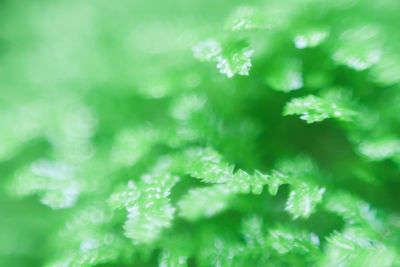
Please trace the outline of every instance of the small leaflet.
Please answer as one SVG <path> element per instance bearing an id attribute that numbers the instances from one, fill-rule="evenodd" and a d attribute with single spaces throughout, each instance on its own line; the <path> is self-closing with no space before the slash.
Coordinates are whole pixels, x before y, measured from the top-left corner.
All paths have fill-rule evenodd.
<path id="1" fill-rule="evenodd" d="M 171 188 L 175 185 L 179 178 L 168 173 L 159 172 L 143 175 L 140 182 L 137 186 L 133 181 L 129 181 L 127 187 L 123 190 L 119 190 L 111 195 L 109 201 L 110 206 L 114 209 L 118 209 L 125 208 L 128 213 L 124 226 L 125 235 L 132 240 L 135 244 L 150 243 L 157 239 L 163 228 L 170 226 L 175 210 L 175 209 L 170 203 L 169 195 Z"/>
<path id="2" fill-rule="evenodd" d="M 320 202 L 325 191 L 325 188 L 319 188 L 319 187 L 306 184 L 298 186 L 291 187 L 291 191 L 288 200 L 286 204 L 286 210 L 293 215 L 293 218 L 296 219 L 300 217 L 308 218 L 312 212 L 315 208 L 316 204 Z"/>
<path id="3" fill-rule="evenodd" d="M 16 173 L 15 179 L 13 179 L 9 186 L 10 192 L 15 195 L 24 196 L 36 194 L 40 195 L 41 203 L 50 207 L 53 209 L 61 209 L 73 206 L 76 202 L 81 190 L 80 185 L 74 178 L 74 168 L 61 162 L 51 161 L 44 159 L 38 159 L 31 164 L 28 168 L 24 168 L 20 171 Z"/>
<path id="4" fill-rule="evenodd" d="M 269 230 L 269 233 L 266 239 L 267 245 L 269 246 L 279 254 L 286 254 L 294 249 L 298 249 L 308 254 L 313 253 L 319 253 L 319 246 L 320 242 L 318 236 L 313 233 L 309 233 L 303 230 L 297 229 L 289 225 L 277 225 Z"/>
<path id="5" fill-rule="evenodd" d="M 233 77 L 235 74 L 247 76 L 252 65 L 250 58 L 254 51 L 255 50 L 250 49 L 248 44 L 245 40 L 235 41 L 228 41 L 222 45 L 218 42 L 214 40 L 210 39 L 200 43 L 193 47 L 194 57 L 202 61 L 213 61 L 217 63 L 217 67 L 221 73 L 225 74 L 229 78 Z"/>
<path id="6" fill-rule="evenodd" d="M 194 57 L 200 60 L 201 61 L 210 61 L 215 59 L 221 53 L 222 49 L 220 43 L 212 39 L 207 40 L 199 43 L 193 47 L 193 49 Z"/>
<path id="7" fill-rule="evenodd" d="M 178 205 L 180 212 L 180 216 L 181 216 L 189 220 L 195 220 L 204 217 L 212 217 L 212 216 L 226 208 L 230 199 L 232 195 L 232 191 L 227 185 L 223 184 L 216 184 L 208 187 L 191 189 L 178 203 Z"/>
<path id="8" fill-rule="evenodd" d="M 300 119 L 304 120 L 308 123 L 319 122 L 329 118 L 333 118 L 344 121 L 350 121 L 354 113 L 353 111 L 344 107 L 340 105 L 313 95 L 309 95 L 304 97 L 294 98 L 286 104 L 284 108 L 283 115 L 300 115 Z"/>

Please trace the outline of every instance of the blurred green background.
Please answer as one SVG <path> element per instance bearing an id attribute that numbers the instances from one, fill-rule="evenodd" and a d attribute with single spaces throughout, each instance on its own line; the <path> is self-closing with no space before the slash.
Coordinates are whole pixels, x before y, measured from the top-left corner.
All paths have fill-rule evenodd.
<path id="1" fill-rule="evenodd" d="M 55 154 L 74 153 L 81 154 L 80 140 L 73 140 L 66 131 L 84 131 L 85 122 L 70 121 L 66 117 L 80 108 L 88 108 L 97 115 L 98 131 L 93 141 L 100 150 L 108 151 L 113 135 L 120 129 L 157 116 L 157 107 L 164 102 L 161 98 L 181 88 L 173 88 L 176 78 L 179 83 L 196 84 L 200 78 L 200 74 L 189 72 L 181 77 L 173 73 L 183 72 L 197 63 L 192 55 L 191 46 L 197 41 L 221 30 L 221 24 L 237 1 L 102 1 L 24 1 L 2 0 L 0 4 L 0 110 L 3 129 L 0 134 L 0 170 L 1 176 L 0 213 L 0 266 L 41 266 L 50 258 L 53 248 L 48 237 L 59 229 L 73 211 L 63 209 L 54 211 L 40 203 L 35 195 L 19 199 L 11 198 L 6 185 L 14 177 L 15 172 L 40 158 L 50 158 L 65 159 L 68 155 L 53 156 Z M 70 151 L 54 151 L 58 145 Z"/>

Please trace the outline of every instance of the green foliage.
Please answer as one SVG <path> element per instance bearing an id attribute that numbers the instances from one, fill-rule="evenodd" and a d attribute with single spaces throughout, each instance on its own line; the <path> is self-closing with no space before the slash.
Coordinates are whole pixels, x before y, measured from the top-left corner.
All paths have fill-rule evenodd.
<path id="1" fill-rule="evenodd" d="M 323 193 L 325 192 L 325 188 L 312 187 L 307 185 L 305 186 L 299 186 L 298 188 L 294 188 L 291 192 L 289 198 L 287 202 L 286 209 L 296 218 L 301 216 L 304 217 L 308 217 L 315 208 L 315 205 L 322 200 Z"/>
<path id="2" fill-rule="evenodd" d="M 307 121 L 307 123 L 319 122 L 328 118 L 334 118 L 346 121 L 350 120 L 354 112 L 351 110 L 342 107 L 337 104 L 315 96 L 313 95 L 307 95 L 309 96 L 299 98 L 295 98 L 288 102 L 284 110 L 283 115 L 301 115 L 300 119 Z"/>
<path id="3" fill-rule="evenodd" d="M 307 232 L 292 228 L 289 226 L 278 226 L 278 227 L 270 229 L 267 241 L 274 250 L 279 254 L 283 255 L 294 250 L 299 253 L 310 254 L 311 257 L 316 257 L 319 253 L 319 239 L 315 234 Z"/>
<path id="4" fill-rule="evenodd" d="M 200 43 L 194 46 L 193 50 L 195 57 L 201 60 L 213 61 L 217 61 L 217 67 L 221 73 L 226 74 L 230 78 L 236 74 L 243 75 L 248 75 L 251 67 L 251 63 L 250 58 L 254 51 L 249 48 L 247 42 L 244 40 L 229 40 L 221 46 L 217 41 L 211 39 Z"/>
<path id="5" fill-rule="evenodd" d="M 179 208 L 181 216 L 186 218 L 192 220 L 198 219 L 204 217 L 210 217 L 218 212 L 222 211 L 226 207 L 231 196 L 230 188 L 224 185 L 215 185 L 210 187 L 191 189 L 178 203 Z"/>
<path id="6" fill-rule="evenodd" d="M 158 136 L 156 131 L 149 126 L 142 127 L 138 127 L 137 129 L 131 129 L 123 130 L 119 132 L 113 145 L 111 157 L 112 161 L 118 164 L 125 165 L 129 166 L 134 164 L 145 154 L 150 150 L 152 146 L 157 140 Z"/>
<path id="7" fill-rule="evenodd" d="M 210 148 L 203 149 L 201 148 L 193 148 L 185 151 L 183 158 L 190 159 L 190 163 L 184 169 L 193 177 L 198 178 L 207 183 L 222 183 L 227 185 L 225 189 L 234 192 L 261 194 L 263 185 L 268 184 L 268 176 L 257 171 L 252 175 L 250 175 L 244 171 L 239 169 L 237 172 L 233 173 L 234 166 L 229 164 L 221 158 L 221 157 L 217 152 Z"/>
<path id="8" fill-rule="evenodd" d="M 16 174 L 14 179 L 9 186 L 11 193 L 22 196 L 36 194 L 40 195 L 40 201 L 44 204 L 49 206 L 55 209 L 66 208 L 74 205 L 78 194 L 79 194 L 79 183 L 73 179 L 73 174 L 74 170 L 69 166 L 61 163 L 53 162 L 43 159 L 39 159 L 31 164 L 30 168 L 25 168 L 17 173 Z"/>
<path id="9" fill-rule="evenodd" d="M 337 266 L 344 263 L 349 266 L 393 266 L 394 259 L 396 258 L 394 251 L 378 241 L 372 238 L 362 229 L 355 227 L 344 229 L 343 233 L 333 232 L 327 239 L 328 243 L 327 248 L 327 253 L 320 264 L 323 266 Z"/>
<path id="10" fill-rule="evenodd" d="M 175 209 L 169 202 L 168 196 L 171 185 L 164 186 L 163 184 L 175 183 L 177 179 L 174 176 L 175 179 L 171 178 L 161 179 L 152 179 L 153 181 L 145 181 L 150 185 L 146 185 L 140 198 L 127 208 L 128 213 L 127 220 L 124 225 L 125 235 L 137 243 L 144 243 L 151 242 L 156 238 L 157 238 L 163 227 L 170 226 L 170 221 L 172 220 Z M 149 177 L 144 178 L 147 180 Z"/>
<path id="11" fill-rule="evenodd" d="M 346 0 L 334 1 L 313 0 L 253 1 L 246 3 L 231 1 L 104 1 L 15 1 L 7 0 L 0 3 L 0 136 L 0 266 L 88 267 L 93 266 L 157 266 L 164 267 L 205 266 L 237 267 L 258 266 L 400 266 L 400 213 L 399 206 L 400 174 L 400 88 L 399 1 Z"/>
<path id="12" fill-rule="evenodd" d="M 276 90 L 286 92 L 297 90 L 303 87 L 303 80 L 301 70 L 301 61 L 294 59 L 285 59 L 281 61 L 274 64 L 274 70 L 266 76 L 265 81 L 267 85 Z"/>

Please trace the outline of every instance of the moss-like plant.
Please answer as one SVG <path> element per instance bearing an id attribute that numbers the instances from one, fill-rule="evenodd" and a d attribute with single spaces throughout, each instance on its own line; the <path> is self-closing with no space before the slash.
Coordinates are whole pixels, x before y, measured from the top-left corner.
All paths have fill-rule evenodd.
<path id="1" fill-rule="evenodd" d="M 322 266 L 381 267 L 400 266 L 400 83 L 400 2 L 396 0 L 305 0 L 251 1 L 244 5 L 238 1 L 130 1 L 126 0 L 112 1 L 18 1 L 6 0 L 0 3 L 0 161 L 1 184 L 0 205 L 0 266 L 44 266 L 48 267 L 87 266 L 155 266 L 166 267 L 189 266 Z"/>

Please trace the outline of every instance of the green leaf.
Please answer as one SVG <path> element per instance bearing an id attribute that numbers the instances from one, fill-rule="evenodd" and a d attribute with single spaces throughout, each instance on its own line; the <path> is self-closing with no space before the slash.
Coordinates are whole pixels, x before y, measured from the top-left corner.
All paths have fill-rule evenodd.
<path id="1" fill-rule="evenodd" d="M 200 179 L 204 182 L 218 184 L 208 187 L 191 189 L 178 203 L 180 210 L 180 215 L 188 219 L 193 220 L 203 217 L 209 217 L 217 213 L 226 208 L 231 197 L 239 193 L 246 193 L 261 194 L 263 186 L 268 183 L 268 176 L 258 171 L 251 175 L 244 171 L 239 169 L 236 173 L 233 174 L 234 166 L 227 163 L 218 152 L 209 147 L 205 148 L 194 147 L 186 150 L 183 154 L 183 158 L 179 160 L 183 162 L 185 171 L 193 177 Z"/>
<path id="2" fill-rule="evenodd" d="M 180 209 L 179 215 L 189 220 L 195 220 L 204 217 L 211 217 L 217 213 L 221 211 L 227 207 L 231 197 L 232 197 L 233 193 L 229 186 L 221 184 L 223 185 L 214 185 L 202 188 L 198 188 L 192 189 L 185 195 L 182 198 L 178 203 L 179 211 Z"/>
<path id="3" fill-rule="evenodd" d="M 337 191 L 335 192 L 331 192 L 325 196 L 324 208 L 331 212 L 343 217 L 346 222 L 350 224 L 366 224 L 371 226 L 375 228 L 381 228 L 381 223 L 376 217 L 376 211 L 370 207 L 368 203 L 357 197 L 347 192 L 341 191 Z"/>
<path id="4" fill-rule="evenodd" d="M 308 123 L 310 123 L 322 121 L 328 118 L 333 118 L 344 121 L 350 121 L 354 115 L 354 111 L 335 103 L 326 100 L 313 95 L 309 95 L 307 96 L 298 98 L 294 98 L 289 102 L 288 102 L 284 108 L 283 115 L 300 115 L 300 119 L 304 120 Z"/>
<path id="5" fill-rule="evenodd" d="M 257 171 L 252 175 L 250 175 L 244 171 L 239 169 L 234 175 L 232 180 L 228 183 L 232 189 L 233 191 L 243 193 L 250 193 L 250 192 L 257 195 L 262 193 L 263 186 L 268 183 L 269 177 L 269 176 L 258 171 Z"/>
<path id="6" fill-rule="evenodd" d="M 254 50 L 250 49 L 248 43 L 244 40 L 235 41 L 234 39 L 223 44 L 223 48 L 221 54 L 217 59 L 217 67 L 221 73 L 226 74 L 229 78 L 234 76 L 235 74 L 244 75 L 249 75 L 249 71 L 252 65 L 250 59 L 251 55 L 253 54 Z"/>
<path id="7" fill-rule="evenodd" d="M 210 183 L 226 183 L 230 181 L 233 177 L 233 172 L 234 166 L 227 163 L 222 157 L 219 153 L 210 147 L 204 148 L 195 147 L 193 148 L 187 149 L 184 153 L 182 161 L 189 164 L 185 164 L 185 172 L 193 177 L 198 178 L 205 182 Z"/>
<path id="8" fill-rule="evenodd" d="M 146 174 L 142 176 L 141 182 L 137 188 L 131 180 L 124 192 L 119 191 L 111 195 L 109 202 L 113 208 L 120 208 L 125 207 L 128 213 L 127 218 L 124 224 L 125 235 L 133 240 L 134 244 L 150 243 L 157 239 L 163 228 L 170 226 L 175 209 L 170 203 L 169 195 L 171 189 L 180 178 L 167 173 L 165 174 Z"/>
<path id="9" fill-rule="evenodd" d="M 127 209 L 128 213 L 127 219 L 123 228 L 127 237 L 132 239 L 135 244 L 150 243 L 157 239 L 160 234 L 162 229 L 171 225 L 175 208 L 170 204 L 168 199 L 162 198 L 157 199 L 157 193 L 145 194 L 143 195 L 149 199 L 155 198 L 147 203 L 144 199 L 133 205 Z"/>
<path id="10" fill-rule="evenodd" d="M 193 177 L 198 178 L 207 183 L 213 183 L 226 184 L 232 192 L 245 193 L 261 194 L 263 186 L 268 183 L 268 175 L 263 174 L 257 170 L 253 175 L 251 175 L 240 169 L 235 173 L 233 175 L 234 166 L 226 162 L 218 152 L 209 147 L 203 148 L 196 147 L 188 149 L 184 152 L 182 161 L 187 162 L 189 159 L 189 164 L 185 164 L 184 170 Z"/>
<path id="11" fill-rule="evenodd" d="M 125 188 L 120 189 L 119 191 L 114 193 L 110 196 L 109 201 L 110 206 L 114 209 L 118 209 L 127 208 L 131 207 L 137 200 L 141 195 L 140 191 L 137 187 L 134 181 L 129 181 L 127 187 Z"/>
<path id="12" fill-rule="evenodd" d="M 314 211 L 316 205 L 320 202 L 325 191 L 325 188 L 320 188 L 317 186 L 312 186 L 308 184 L 303 184 L 305 185 L 300 185 L 292 186 L 288 201 L 287 201 L 285 209 L 290 213 L 291 213 L 294 219 L 301 217 L 308 218 L 310 214 Z"/>
<path id="13" fill-rule="evenodd" d="M 346 266 L 365 266 L 369 267 L 380 266 L 393 266 L 396 258 L 396 255 L 394 250 L 373 238 L 370 233 L 364 229 L 359 227 L 348 227 L 341 233 L 336 231 L 330 235 L 327 239 L 328 242 L 325 255 L 320 262 L 319 266 L 337 266 L 341 265 Z"/>
<path id="14" fill-rule="evenodd" d="M 249 71 L 252 65 L 250 59 L 250 58 L 254 51 L 250 49 L 248 43 L 244 40 L 229 40 L 221 45 L 216 41 L 211 39 L 200 43 L 193 47 L 193 50 L 195 57 L 203 61 L 217 61 L 217 67 L 221 73 L 226 74 L 230 78 L 236 74 L 241 75 L 249 75 Z"/>
<path id="15" fill-rule="evenodd" d="M 290 184 L 290 192 L 285 209 L 296 219 L 300 217 L 304 218 L 308 218 L 315 209 L 316 205 L 320 202 L 325 191 L 325 188 L 318 186 L 315 181 L 315 177 L 320 177 L 320 174 L 313 161 L 309 157 L 301 156 L 291 159 L 279 161 L 276 167 L 279 170 L 274 170 L 268 181 L 269 192 L 273 195 L 275 195 L 280 185 L 285 184 Z"/>
<path id="16" fill-rule="evenodd" d="M 201 43 L 196 44 L 193 48 L 194 57 L 200 60 L 201 61 L 209 61 L 216 60 L 216 59 L 220 54 L 222 50 L 220 43 L 212 39 L 208 39 L 208 40 L 200 42 Z"/>
<path id="17" fill-rule="evenodd" d="M 275 170 L 274 169 L 272 173 L 270 176 L 268 183 L 268 190 L 271 195 L 276 195 L 280 185 L 286 184 L 289 182 L 287 176 Z"/>
<path id="18" fill-rule="evenodd" d="M 313 254 L 319 254 L 319 238 L 313 233 L 308 233 L 304 231 L 297 229 L 288 225 L 279 225 L 271 229 L 270 229 L 266 240 L 267 246 L 271 247 L 274 250 L 279 254 L 286 254 L 294 250 L 299 252 L 303 254 L 305 253 L 310 254 L 314 256 Z"/>
<path id="19" fill-rule="evenodd" d="M 61 162 L 50 161 L 46 159 L 40 159 L 31 163 L 29 168 L 25 167 L 15 174 L 15 178 L 8 184 L 8 191 L 12 194 L 19 196 L 24 196 L 38 194 L 42 203 L 54 209 L 59 209 L 71 207 L 75 204 L 81 190 L 81 186 L 75 178 L 74 179 L 75 170 L 70 166 Z"/>

